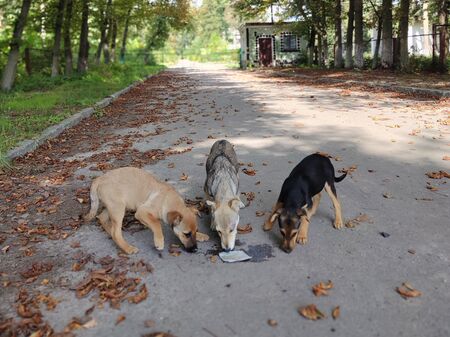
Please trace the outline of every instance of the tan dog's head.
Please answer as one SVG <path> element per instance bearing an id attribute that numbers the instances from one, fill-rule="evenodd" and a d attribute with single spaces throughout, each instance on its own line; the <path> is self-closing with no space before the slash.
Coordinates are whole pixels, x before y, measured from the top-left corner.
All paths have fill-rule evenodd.
<path id="1" fill-rule="evenodd" d="M 237 233 L 237 228 L 239 221 L 239 209 L 245 207 L 241 200 L 237 196 L 227 202 L 220 203 L 216 203 L 212 201 L 207 201 L 207 204 L 211 207 L 212 213 L 212 228 L 216 230 L 220 236 L 222 249 L 227 252 L 233 250 L 235 246 L 235 241 Z"/>
<path id="2" fill-rule="evenodd" d="M 195 252 L 197 249 L 196 237 L 197 227 L 197 211 L 190 208 L 186 208 L 182 215 L 179 211 L 172 211 L 167 214 L 167 219 L 168 223 L 172 228 L 175 234 L 180 240 L 185 248 L 189 252 Z"/>

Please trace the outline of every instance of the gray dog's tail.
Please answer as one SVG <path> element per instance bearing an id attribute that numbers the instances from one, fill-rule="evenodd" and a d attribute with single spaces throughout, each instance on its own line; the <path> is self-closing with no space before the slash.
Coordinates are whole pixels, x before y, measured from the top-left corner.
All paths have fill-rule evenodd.
<path id="1" fill-rule="evenodd" d="M 338 177 L 335 177 L 334 180 L 335 182 L 339 182 L 343 180 L 347 175 L 347 172 L 344 173 L 344 174 Z"/>
<path id="2" fill-rule="evenodd" d="M 91 208 L 88 214 L 86 214 L 83 218 L 85 222 L 91 221 L 96 215 L 98 211 L 100 201 L 98 195 L 98 183 L 97 179 L 95 180 L 94 180 L 91 186 L 90 193 Z"/>

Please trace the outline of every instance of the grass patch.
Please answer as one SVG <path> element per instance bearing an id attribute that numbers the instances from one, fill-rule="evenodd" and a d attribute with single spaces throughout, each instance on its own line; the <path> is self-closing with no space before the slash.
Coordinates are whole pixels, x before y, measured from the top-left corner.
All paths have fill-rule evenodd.
<path id="1" fill-rule="evenodd" d="M 52 79 L 45 75 L 38 74 L 28 77 L 20 78 L 13 92 L 7 93 L 0 93 L 0 167 L 5 161 L 5 153 L 23 140 L 33 138 L 40 134 L 44 129 L 61 121 L 81 109 L 94 103 L 111 94 L 148 75 L 156 73 L 165 67 L 158 65 L 149 66 L 141 64 L 134 63 L 132 64 L 122 64 L 102 65 L 91 68 L 86 75 L 69 78 L 60 77 Z"/>

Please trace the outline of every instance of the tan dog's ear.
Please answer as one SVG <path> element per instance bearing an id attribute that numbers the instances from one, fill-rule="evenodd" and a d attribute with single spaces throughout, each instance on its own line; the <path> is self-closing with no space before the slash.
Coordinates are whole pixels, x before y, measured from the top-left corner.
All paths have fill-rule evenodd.
<path id="1" fill-rule="evenodd" d="M 212 208 L 214 210 L 216 209 L 216 205 L 214 201 L 207 200 L 206 203 L 206 204 Z"/>
<path id="2" fill-rule="evenodd" d="M 172 212 L 168 212 L 167 217 L 168 224 L 171 225 L 172 228 L 179 225 L 182 219 L 182 215 L 179 212 L 175 211 L 170 211 Z"/>
<path id="3" fill-rule="evenodd" d="M 200 212 L 197 208 L 193 207 L 189 207 L 192 212 L 196 215 L 200 217 L 201 217 L 201 213 Z"/>
<path id="4" fill-rule="evenodd" d="M 240 208 L 246 207 L 245 206 L 242 202 L 238 197 L 236 197 L 228 201 L 228 206 L 236 212 L 238 212 Z"/>

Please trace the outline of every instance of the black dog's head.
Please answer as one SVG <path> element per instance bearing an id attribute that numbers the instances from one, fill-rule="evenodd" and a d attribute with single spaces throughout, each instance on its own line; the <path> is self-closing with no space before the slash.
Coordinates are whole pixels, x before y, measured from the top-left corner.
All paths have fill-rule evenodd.
<path id="1" fill-rule="evenodd" d="M 301 218 L 305 213 L 304 209 L 286 208 L 279 208 L 273 215 L 278 221 L 280 231 L 282 238 L 281 249 L 288 253 L 289 253 L 296 247 L 297 232 L 298 234 Z M 275 221 L 275 219 L 272 220 Z"/>

